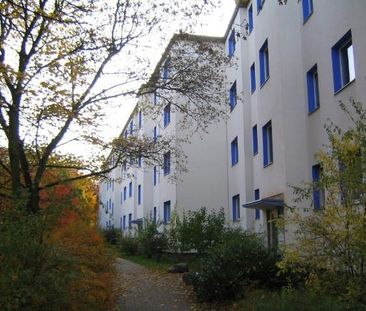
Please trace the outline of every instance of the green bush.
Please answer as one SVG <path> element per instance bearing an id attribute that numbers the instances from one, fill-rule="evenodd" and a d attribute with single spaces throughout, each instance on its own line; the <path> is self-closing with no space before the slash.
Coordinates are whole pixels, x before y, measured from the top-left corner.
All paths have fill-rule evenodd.
<path id="1" fill-rule="evenodd" d="M 129 235 L 127 236 L 121 236 L 119 242 L 118 241 L 118 246 L 120 250 L 123 254 L 130 255 L 136 255 L 138 251 L 139 245 L 137 238 L 136 238 Z"/>
<path id="2" fill-rule="evenodd" d="M 167 249 L 168 243 L 168 238 L 164 232 L 159 232 L 156 228 L 160 225 L 154 221 L 145 218 L 143 226 L 138 233 L 138 240 L 140 244 L 142 253 L 149 258 L 154 258 L 159 261 L 163 252 Z"/>
<path id="3" fill-rule="evenodd" d="M 115 245 L 117 245 L 121 234 L 120 233 L 119 231 L 114 228 L 109 228 L 102 231 L 106 241 L 110 244 Z"/>
<path id="4" fill-rule="evenodd" d="M 227 229 L 223 236 L 224 240 L 208 251 L 207 255 L 203 257 L 200 263 L 200 268 L 193 282 L 194 290 L 199 299 L 203 301 L 217 301 L 236 298 L 242 296 L 248 287 L 254 284 L 259 285 L 270 285 L 278 283 L 276 262 L 277 258 L 276 254 L 266 249 L 261 238 L 254 234 L 239 230 L 233 230 Z"/>

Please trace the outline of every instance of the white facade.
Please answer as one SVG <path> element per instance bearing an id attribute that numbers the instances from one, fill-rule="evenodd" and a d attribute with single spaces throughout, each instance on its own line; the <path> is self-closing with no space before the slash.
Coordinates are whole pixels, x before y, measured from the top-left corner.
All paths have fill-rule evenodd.
<path id="1" fill-rule="evenodd" d="M 318 0 L 288 1 L 286 5 L 280 5 L 274 0 L 253 0 L 249 1 L 239 1 L 223 40 L 232 62 L 226 69 L 227 95 L 231 108 L 228 119 L 217 125 L 212 125 L 204 139 L 195 136 L 183 148 L 187 156 L 187 173 L 182 173 L 179 183 L 170 183 L 160 167 L 157 185 L 153 185 L 152 166 L 143 173 L 137 173 L 134 186 L 141 182 L 144 190 L 143 208 L 128 206 L 125 211 L 133 214 L 133 220 L 149 213 L 156 207 L 158 218 L 164 219 L 164 202 L 170 201 L 172 211 L 182 212 L 203 206 L 216 209 L 224 206 L 228 222 L 245 229 L 267 233 L 269 245 L 291 240 L 291 228 L 277 230 L 271 220 L 286 212 L 286 205 L 293 206 L 293 194 L 289 185 L 297 186 L 313 178 L 312 168 L 317 164 L 315 155 L 328 141 L 323 125 L 330 120 L 343 127 L 347 127 L 347 118 L 340 108 L 339 101 L 346 103 L 351 98 L 366 103 L 366 21 L 364 17 L 366 10 L 366 0 Z M 152 132 L 154 126 L 160 125 L 159 134 L 178 138 L 182 133 L 178 127 L 180 115 L 173 112 L 170 125 L 165 128 L 161 126 L 162 118 L 150 121 L 148 130 Z M 119 195 L 114 195 L 104 182 L 101 186 L 101 201 L 105 203 L 114 198 L 115 217 L 110 220 L 117 227 L 120 215 L 116 210 Z M 101 226 L 105 225 L 111 215 L 101 213 Z M 257 143 L 254 138 L 256 125 Z"/>

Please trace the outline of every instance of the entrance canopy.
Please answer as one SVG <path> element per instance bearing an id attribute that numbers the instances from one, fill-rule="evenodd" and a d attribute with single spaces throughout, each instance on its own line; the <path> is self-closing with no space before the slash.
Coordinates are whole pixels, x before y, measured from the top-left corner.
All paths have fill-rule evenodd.
<path id="1" fill-rule="evenodd" d="M 258 200 L 246 203 L 242 205 L 245 208 L 259 209 L 266 210 L 270 210 L 277 207 L 283 207 L 284 205 L 283 194 L 281 194 L 274 196 L 265 198 Z"/>

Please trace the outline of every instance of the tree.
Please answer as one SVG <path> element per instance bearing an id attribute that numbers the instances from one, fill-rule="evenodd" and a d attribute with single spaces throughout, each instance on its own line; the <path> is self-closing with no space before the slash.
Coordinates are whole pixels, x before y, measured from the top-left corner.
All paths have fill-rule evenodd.
<path id="1" fill-rule="evenodd" d="M 45 173 L 49 167 L 55 169 L 59 168 L 84 171 L 84 175 L 68 178 L 73 180 L 106 173 L 125 160 L 124 154 L 119 153 L 113 167 L 96 169 L 92 161 L 86 165 L 74 158 L 71 162 L 65 159 L 64 163 L 52 164 L 52 159 L 61 145 L 74 138 L 67 135 L 71 132 L 79 131 L 78 139 L 87 142 L 97 143 L 105 147 L 105 143 L 98 138 L 97 129 L 102 116 L 103 108 L 113 99 L 137 93 L 137 85 L 147 77 L 148 64 L 138 51 L 143 49 L 143 39 L 155 32 L 161 31 L 174 20 L 187 20 L 199 15 L 203 11 L 214 4 L 210 1 L 195 0 L 188 3 L 179 1 L 168 1 L 116 0 L 111 4 L 101 1 L 83 0 L 76 3 L 66 0 L 43 0 L 39 1 L 19 0 L 8 0 L 0 4 L 0 126 L 7 143 L 7 156 L 0 159 L 0 164 L 9 177 L 9 182 L 0 189 L 0 196 L 26 205 L 27 209 L 35 213 L 40 209 L 40 191 L 64 181 L 60 180 L 49 183 L 43 183 Z M 113 82 L 109 81 L 107 86 L 100 84 L 101 77 L 107 73 L 113 76 Z M 117 66 L 113 61 L 118 56 L 123 57 L 116 70 L 112 69 Z M 150 42 L 157 38 L 153 37 Z"/>
<path id="2" fill-rule="evenodd" d="M 363 285 L 366 279 L 366 184 L 365 180 L 366 154 L 366 110 L 362 103 L 352 100 L 350 108 L 341 103 L 342 110 L 349 116 L 351 127 L 345 131 L 331 123 L 326 126 L 329 141 L 329 145 L 326 150 L 319 152 L 318 157 L 321 169 L 320 179 L 306 186 L 294 188 L 298 198 L 297 203 L 312 200 L 314 205 L 322 209 L 315 210 L 305 209 L 305 213 L 298 209 L 294 210 L 288 221 L 297 225 L 295 248 L 287 249 L 285 258 L 281 265 L 285 267 L 296 264 L 305 267 L 310 276 L 308 280 L 311 285 L 319 285 L 318 289 L 336 293 L 352 300 L 360 300 L 364 302 L 365 293 Z"/>

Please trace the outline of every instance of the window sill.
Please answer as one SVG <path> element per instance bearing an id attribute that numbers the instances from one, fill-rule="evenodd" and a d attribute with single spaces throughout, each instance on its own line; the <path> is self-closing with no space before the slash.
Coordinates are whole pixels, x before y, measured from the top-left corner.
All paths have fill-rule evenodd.
<path id="1" fill-rule="evenodd" d="M 266 84 L 270 77 L 269 75 L 268 77 L 266 77 L 265 81 L 262 82 L 264 83 L 261 83 L 260 88 L 261 88 Z"/>
<path id="2" fill-rule="evenodd" d="M 263 165 L 263 168 L 266 168 L 272 165 L 273 163 L 273 161 L 269 163 Z"/>
<path id="3" fill-rule="evenodd" d="M 354 83 L 355 79 L 352 80 L 348 82 L 348 83 L 343 86 L 338 90 L 335 91 L 334 95 L 336 95 L 342 91 L 350 85 Z"/>
<path id="4" fill-rule="evenodd" d="M 308 115 L 310 116 L 311 115 L 320 109 L 320 105 L 318 106 L 312 110 L 310 111 L 308 111 Z"/>

